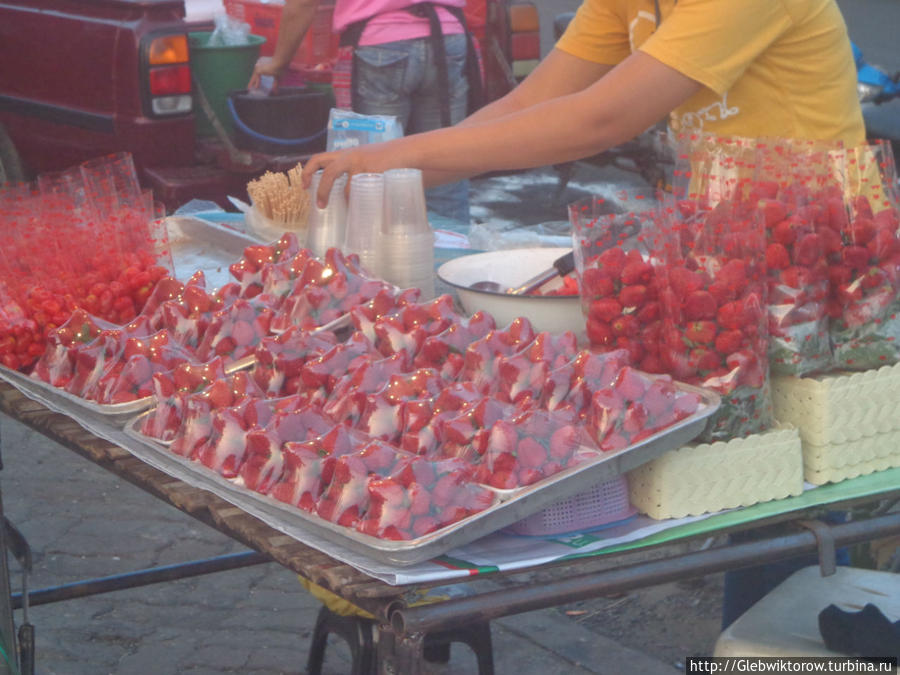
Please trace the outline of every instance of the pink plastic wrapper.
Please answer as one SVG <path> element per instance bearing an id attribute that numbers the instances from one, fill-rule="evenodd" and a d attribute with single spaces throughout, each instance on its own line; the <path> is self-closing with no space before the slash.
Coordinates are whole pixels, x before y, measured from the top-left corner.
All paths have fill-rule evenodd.
<path id="1" fill-rule="evenodd" d="M 661 375 L 649 376 L 626 365 L 609 386 L 595 391 L 591 398 L 586 420 L 587 429 L 602 451 L 616 451 L 641 442 L 697 412 L 701 400 L 698 394 L 678 390 L 669 376 Z"/>
<path id="2" fill-rule="evenodd" d="M 351 321 L 357 330 L 362 332 L 367 338 L 374 342 L 376 338 L 374 330 L 374 326 L 378 319 L 395 314 L 406 305 L 416 303 L 421 293 L 419 289 L 407 289 L 397 293 L 394 288 L 381 290 L 369 301 L 350 310 Z"/>
<path id="3" fill-rule="evenodd" d="M 348 314 L 352 309 L 370 301 L 381 292 L 392 288 L 385 282 L 369 278 L 360 273 L 353 261 L 346 259 L 338 249 L 332 248 L 327 251 L 324 263 L 314 259 L 310 260 L 288 295 L 279 307 L 279 312 L 273 325 L 273 330 L 282 331 L 294 324 L 309 330 L 328 324 Z"/>
<path id="4" fill-rule="evenodd" d="M 319 409 L 307 407 L 298 410 L 286 412 L 276 412 L 273 418 L 260 430 L 251 430 L 246 434 L 245 441 L 246 450 L 239 473 L 245 487 L 258 492 L 266 493 L 280 480 L 284 467 L 283 446 L 289 442 L 304 442 L 311 438 L 318 437 L 332 429 L 334 425 Z"/>
<path id="5" fill-rule="evenodd" d="M 452 297 L 448 295 L 442 295 L 430 301 L 418 304 L 408 302 L 394 314 L 384 316 L 376 321 L 372 329 L 375 335 L 375 347 L 386 356 L 404 351 L 410 358 L 414 358 L 421 349 L 426 339 L 443 332 L 452 325 L 461 321 L 462 317 L 455 309 Z"/>
<path id="6" fill-rule="evenodd" d="M 138 400 L 151 396 L 154 390 L 153 376 L 158 373 L 170 372 L 180 365 L 191 362 L 192 355 L 172 338 L 168 332 L 164 330 L 145 337 L 130 337 L 126 339 L 119 357 L 103 374 L 97 382 L 95 390 L 82 392 L 81 396 L 103 403 L 117 404 Z"/>
<path id="7" fill-rule="evenodd" d="M 483 454 L 477 464 L 476 477 L 479 482 L 498 489 L 513 489 L 533 484 L 569 468 L 597 458 L 598 451 L 591 449 L 593 444 L 574 415 L 568 413 L 535 411 L 529 411 L 515 418 L 497 420 L 490 429 Z"/>
<path id="8" fill-rule="evenodd" d="M 217 381 L 226 377 L 224 359 L 217 358 L 205 363 L 182 363 L 169 372 L 154 374 L 153 388 L 157 404 L 142 420 L 140 430 L 142 434 L 163 442 L 169 442 L 173 440 L 184 418 L 185 412 L 185 401 L 188 397 L 205 389 Z"/>
<path id="9" fill-rule="evenodd" d="M 439 333 L 425 338 L 414 358 L 414 364 L 419 367 L 428 367 L 437 369 L 445 380 L 452 381 L 459 376 L 465 364 L 463 355 L 470 344 L 485 337 L 489 333 L 496 328 L 495 319 L 489 314 L 478 311 L 469 317 L 455 321 L 448 327 Z"/>
<path id="10" fill-rule="evenodd" d="M 217 356 L 221 356 L 231 363 L 253 355 L 255 349 L 265 337 L 269 336 L 273 313 L 271 309 L 257 305 L 250 301 L 238 299 L 229 307 L 214 313 L 208 325 L 202 333 L 196 351 L 197 358 L 203 362 Z"/>
<path id="11" fill-rule="evenodd" d="M 400 464 L 411 459 L 411 455 L 380 441 L 370 441 L 363 449 L 340 457 L 335 461 L 330 482 L 324 490 L 317 503 L 316 513 L 324 519 L 349 528 L 356 527 L 372 505 L 367 488 L 369 482 L 380 477 L 386 477 L 398 469 Z"/>
<path id="12" fill-rule="evenodd" d="M 266 245 L 256 245 L 247 247 L 241 259 L 232 264 L 229 268 L 231 274 L 236 280 L 239 286 L 239 297 L 248 299 L 260 294 L 264 290 L 263 279 L 263 271 L 267 264 L 279 263 L 289 261 L 300 252 L 301 248 L 295 234 L 288 231 L 278 240 Z"/>
<path id="13" fill-rule="evenodd" d="M 293 327 L 287 331 L 277 336 L 263 338 L 255 351 L 255 363 L 252 370 L 252 378 L 267 396 L 279 396 L 297 393 L 301 388 L 300 377 L 302 366 L 309 361 L 320 357 L 338 344 L 334 333 L 326 331 L 311 333 Z"/>
<path id="14" fill-rule="evenodd" d="M 470 344 L 465 351 L 463 368 L 459 379 L 468 380 L 485 393 L 489 392 L 496 374 L 497 361 L 500 356 L 510 356 L 522 350 L 532 342 L 537 334 L 528 318 L 521 317 L 514 320 L 505 328 L 492 330 L 482 338 Z"/>
<path id="15" fill-rule="evenodd" d="M 194 459 L 208 442 L 212 433 L 213 415 L 215 411 L 237 406 L 250 399 L 262 399 L 262 393 L 246 371 L 239 371 L 225 378 L 217 380 L 201 392 L 187 396 L 184 403 L 184 416 L 176 429 L 170 449 L 175 454 Z"/>
<path id="16" fill-rule="evenodd" d="M 464 462 L 457 460 L 431 461 L 418 457 L 404 463 L 401 469 L 388 477 L 372 479 L 367 484 L 369 507 L 356 526 L 360 532 L 382 539 L 407 540 L 419 538 L 484 510 L 494 504 L 497 498 L 491 490 L 472 482 L 472 468 Z"/>

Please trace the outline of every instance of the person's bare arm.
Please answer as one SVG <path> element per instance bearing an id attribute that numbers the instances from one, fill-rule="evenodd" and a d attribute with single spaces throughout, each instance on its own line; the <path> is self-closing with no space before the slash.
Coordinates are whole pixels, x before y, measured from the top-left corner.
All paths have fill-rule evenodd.
<path id="1" fill-rule="evenodd" d="M 576 57 L 554 48 L 521 83 L 501 98 L 486 105 L 456 125 L 459 128 L 496 119 L 525 109 L 537 104 L 560 96 L 574 93 L 585 89 L 611 70 L 613 66 L 595 63 Z M 455 173 L 426 170 L 423 174 L 426 185 L 433 185 L 451 182 L 467 177 L 465 173 Z"/>
<path id="2" fill-rule="evenodd" d="M 258 89 L 261 76 L 271 76 L 275 78 L 276 88 L 278 80 L 287 68 L 314 19 L 318 4 L 318 0 L 286 0 L 282 13 L 275 49 L 271 57 L 261 57 L 256 63 L 248 85 L 249 89 Z"/>
<path id="3" fill-rule="evenodd" d="M 672 110 L 701 89 L 702 85 L 649 56 L 637 51 L 596 82 L 583 90 L 558 96 L 502 116 L 411 136 L 384 143 L 313 156 L 304 169 L 305 178 L 320 168 L 324 169 L 318 202 L 322 204 L 334 179 L 343 173 L 380 172 L 391 168 L 412 167 L 445 175 L 475 175 L 486 171 L 522 169 L 574 160 L 598 153 L 631 139 L 662 119 Z"/>

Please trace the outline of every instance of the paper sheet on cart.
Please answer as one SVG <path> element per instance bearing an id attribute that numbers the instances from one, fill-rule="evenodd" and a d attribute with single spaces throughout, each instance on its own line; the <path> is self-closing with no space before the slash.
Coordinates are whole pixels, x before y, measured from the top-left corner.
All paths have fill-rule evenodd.
<path id="1" fill-rule="evenodd" d="M 0 368 L 0 379 L 6 380 L 27 396 L 55 411 L 66 415 L 97 436 L 127 450 L 146 463 L 169 475 L 211 492 L 258 518 L 275 529 L 389 584 L 396 585 L 456 579 L 493 571 L 510 571 L 561 560 L 645 546 L 703 533 L 777 514 L 851 498 L 875 494 L 900 487 L 900 468 L 816 488 L 812 486 L 799 496 L 720 513 L 687 518 L 659 521 L 644 517 L 637 517 L 609 528 L 568 536 L 543 538 L 518 536 L 498 532 L 426 562 L 402 567 L 386 564 L 309 530 L 297 519 L 285 515 L 285 507 L 238 487 L 211 471 L 199 471 L 195 463 L 169 452 L 139 442 L 125 432 L 121 422 L 78 406 L 24 375 Z"/>

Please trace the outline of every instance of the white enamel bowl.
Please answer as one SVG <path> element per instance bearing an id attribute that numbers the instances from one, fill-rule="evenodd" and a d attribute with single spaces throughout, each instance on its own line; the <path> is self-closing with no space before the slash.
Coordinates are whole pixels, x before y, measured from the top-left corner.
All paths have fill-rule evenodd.
<path id="1" fill-rule="evenodd" d="M 536 330 L 557 333 L 572 330 L 581 340 L 585 331 L 585 320 L 582 313 L 579 296 L 560 296 L 510 295 L 505 293 L 472 289 L 471 285 L 479 281 L 494 281 L 505 287 L 517 287 L 538 274 L 552 267 L 554 261 L 568 252 L 568 248 L 544 247 L 500 250 L 461 256 L 442 264 L 437 271 L 438 278 L 456 291 L 462 308 L 470 314 L 480 310 L 493 315 L 498 327 L 505 327 L 516 318 L 524 317 L 530 320 Z M 557 278 L 547 283 L 545 290 L 561 286 L 561 280 Z"/>

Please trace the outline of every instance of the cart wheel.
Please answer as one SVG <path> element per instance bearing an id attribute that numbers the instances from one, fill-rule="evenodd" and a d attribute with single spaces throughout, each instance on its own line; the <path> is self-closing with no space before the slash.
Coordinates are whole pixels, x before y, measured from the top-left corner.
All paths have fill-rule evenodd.
<path id="1" fill-rule="evenodd" d="M 23 167 L 17 151 L 6 131 L 4 126 L 0 123 L 0 186 L 6 183 L 12 183 L 21 182 L 25 179 Z"/>

